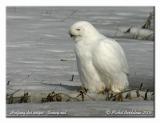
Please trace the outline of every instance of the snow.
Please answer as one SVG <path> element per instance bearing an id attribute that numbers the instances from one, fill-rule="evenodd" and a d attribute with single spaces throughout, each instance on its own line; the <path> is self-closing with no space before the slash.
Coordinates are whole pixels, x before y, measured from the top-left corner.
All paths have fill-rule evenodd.
<path id="1" fill-rule="evenodd" d="M 71 117 L 78 116 L 95 116 L 106 117 L 121 116 L 125 117 L 130 116 L 134 117 L 139 116 L 143 116 L 152 117 L 154 113 L 153 110 L 153 102 L 151 101 L 140 101 L 124 102 L 120 102 L 92 101 L 86 101 L 84 102 L 75 102 L 58 102 L 39 104 L 13 104 L 7 105 L 8 109 L 7 110 L 7 116 L 38 116 L 36 117 L 45 116 L 52 116 L 50 117 L 59 116 L 67 116 Z M 42 114 L 40 115 L 37 113 L 37 115 L 33 115 L 33 113 L 32 113 L 29 115 L 27 115 L 27 111 L 28 112 L 38 112 Z M 128 111 L 128 116 L 127 114 L 124 114 L 127 113 Z M 25 114 L 25 115 L 22 114 L 26 113 Z M 129 113 L 133 113 L 131 114 L 129 114 Z"/>

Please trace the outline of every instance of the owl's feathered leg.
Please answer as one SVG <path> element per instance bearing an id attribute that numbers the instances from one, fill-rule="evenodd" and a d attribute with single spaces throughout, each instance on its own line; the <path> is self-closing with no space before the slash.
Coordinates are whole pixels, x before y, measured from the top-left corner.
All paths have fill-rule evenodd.
<path id="1" fill-rule="evenodd" d="M 116 93 L 112 91 L 108 90 L 106 92 L 105 90 L 106 97 L 106 101 L 123 101 L 124 97 L 123 98 L 123 93 Z"/>
<path id="2" fill-rule="evenodd" d="M 107 94 L 109 93 L 109 89 L 105 88 L 104 90 L 98 92 L 98 94 L 104 94 L 102 95 Z"/>

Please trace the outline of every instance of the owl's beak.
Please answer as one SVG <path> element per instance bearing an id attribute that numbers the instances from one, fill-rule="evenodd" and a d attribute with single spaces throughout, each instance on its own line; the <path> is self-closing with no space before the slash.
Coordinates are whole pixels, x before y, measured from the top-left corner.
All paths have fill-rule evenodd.
<path id="1" fill-rule="evenodd" d="M 74 36 L 69 30 L 69 34 L 71 38 Z"/>

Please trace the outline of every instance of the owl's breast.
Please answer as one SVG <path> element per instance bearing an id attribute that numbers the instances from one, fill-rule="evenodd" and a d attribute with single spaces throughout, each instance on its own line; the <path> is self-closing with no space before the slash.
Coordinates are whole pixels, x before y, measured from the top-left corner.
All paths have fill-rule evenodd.
<path id="1" fill-rule="evenodd" d="M 90 47 L 86 48 L 88 47 L 85 46 L 81 47 L 76 47 L 75 52 L 76 53 L 77 65 L 78 69 L 81 82 L 86 86 L 84 87 L 90 88 L 90 90 L 102 90 L 100 89 L 98 88 L 102 88 L 102 86 L 104 86 L 101 82 L 101 80 L 98 72 L 93 64 L 92 57 L 92 51 L 90 51 Z"/>

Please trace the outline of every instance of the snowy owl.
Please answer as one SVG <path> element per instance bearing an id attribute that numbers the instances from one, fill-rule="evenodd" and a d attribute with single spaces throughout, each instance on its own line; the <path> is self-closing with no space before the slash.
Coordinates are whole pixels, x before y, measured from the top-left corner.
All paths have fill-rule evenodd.
<path id="1" fill-rule="evenodd" d="M 81 82 L 83 87 L 87 89 L 91 92 L 97 92 L 95 93 L 103 92 L 105 89 L 114 93 L 118 93 L 122 91 L 126 88 L 128 87 L 128 66 L 125 54 L 121 46 L 114 40 L 106 37 L 96 30 L 96 29 L 93 25 L 86 21 L 80 21 L 73 24 L 70 28 L 69 33 L 70 35 L 73 39 L 75 43 L 75 51 L 77 63 L 77 66 Z"/>

